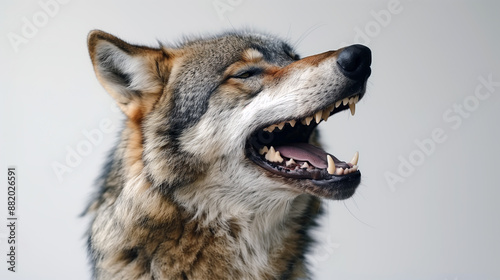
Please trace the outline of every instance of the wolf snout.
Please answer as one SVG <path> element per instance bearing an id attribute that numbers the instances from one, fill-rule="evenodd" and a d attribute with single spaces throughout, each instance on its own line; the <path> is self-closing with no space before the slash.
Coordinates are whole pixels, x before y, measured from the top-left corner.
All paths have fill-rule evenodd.
<path id="1" fill-rule="evenodd" d="M 371 73 L 371 69 L 370 67 L 372 60 L 371 54 L 371 50 L 367 47 L 362 45 L 356 44 L 357 45 L 352 45 L 341 50 L 337 57 L 337 64 L 342 73 L 347 77 L 351 79 L 358 80 L 367 79 Z"/>

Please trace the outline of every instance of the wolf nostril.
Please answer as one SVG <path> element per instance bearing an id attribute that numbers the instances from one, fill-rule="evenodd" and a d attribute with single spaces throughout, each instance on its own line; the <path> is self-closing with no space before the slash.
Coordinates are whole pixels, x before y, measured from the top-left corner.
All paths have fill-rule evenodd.
<path id="1" fill-rule="evenodd" d="M 368 47 L 361 45 L 358 44 L 347 47 L 341 51 L 337 58 L 337 63 L 340 69 L 345 76 L 352 79 L 366 79 L 370 75 L 371 71 L 370 67 L 372 58 L 371 55 L 371 51 Z"/>

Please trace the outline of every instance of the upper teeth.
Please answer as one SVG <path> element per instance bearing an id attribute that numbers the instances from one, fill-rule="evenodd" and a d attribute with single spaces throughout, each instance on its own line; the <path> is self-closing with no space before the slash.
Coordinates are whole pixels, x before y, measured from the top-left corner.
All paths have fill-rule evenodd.
<path id="1" fill-rule="evenodd" d="M 275 128 L 279 128 L 277 129 L 282 130 L 286 123 L 289 123 L 291 127 L 294 127 L 296 123 L 296 120 L 292 120 L 290 121 L 285 121 L 278 124 L 274 124 L 267 127 L 263 129 L 264 131 L 271 132 L 275 130 Z"/>
<path id="2" fill-rule="evenodd" d="M 316 123 L 319 123 L 321 120 L 323 115 L 323 111 L 321 110 L 315 113 L 315 117 Z"/>
<path id="3" fill-rule="evenodd" d="M 353 103 L 349 103 L 349 106 L 351 114 L 352 115 L 354 116 L 355 112 L 355 104 Z"/>
<path id="4" fill-rule="evenodd" d="M 311 121 L 313 120 L 314 116 L 308 116 L 310 117 L 306 117 L 302 122 L 303 124 L 310 125 Z"/>
<path id="5" fill-rule="evenodd" d="M 344 105 L 348 105 L 352 116 L 355 114 L 355 104 L 359 101 L 359 97 L 357 94 L 356 96 L 342 99 L 335 102 L 335 103 L 323 110 L 318 111 L 312 115 L 304 118 L 300 120 L 303 125 L 310 125 L 313 120 L 319 124 L 323 120 L 327 121 L 332 111 L 337 108 L 342 104 Z M 275 124 L 268 126 L 262 130 L 269 132 L 273 132 L 277 128 L 281 131 L 288 122 L 292 128 L 296 125 L 296 120 L 291 120 L 289 121 L 285 121 Z"/>
<path id="6" fill-rule="evenodd" d="M 332 105 L 327 108 L 328 109 L 323 110 L 322 118 L 326 121 L 327 121 L 329 117 L 331 112 L 335 109 L 335 105 L 333 103 Z"/>

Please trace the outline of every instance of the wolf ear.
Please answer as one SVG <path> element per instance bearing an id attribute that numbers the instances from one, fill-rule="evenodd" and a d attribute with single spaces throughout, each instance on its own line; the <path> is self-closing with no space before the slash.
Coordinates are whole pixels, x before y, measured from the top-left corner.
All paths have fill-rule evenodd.
<path id="1" fill-rule="evenodd" d="M 99 81 L 109 93 L 117 102 L 123 112 L 131 118 L 137 108 L 141 107 L 146 100 L 155 99 L 162 94 L 162 90 L 168 78 L 168 55 L 165 50 L 132 45 L 125 42 L 114 36 L 99 30 L 92 30 L 88 36 L 88 48 L 95 72 Z"/>

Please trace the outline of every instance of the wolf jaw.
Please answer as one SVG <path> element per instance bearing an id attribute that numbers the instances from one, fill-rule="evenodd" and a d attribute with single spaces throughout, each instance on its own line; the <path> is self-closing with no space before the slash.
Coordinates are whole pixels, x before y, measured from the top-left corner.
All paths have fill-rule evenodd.
<path id="1" fill-rule="evenodd" d="M 354 117 L 356 105 L 363 94 L 354 94 L 327 106 L 306 117 L 293 118 L 264 126 L 251 134 L 246 146 L 246 156 L 259 166 L 271 173 L 282 177 L 303 180 L 311 180 L 319 189 L 334 184 L 342 183 L 348 185 L 342 188 L 355 190 L 350 186 L 359 182 L 360 173 L 358 167 L 359 154 L 357 151 L 349 162 L 344 162 L 317 146 L 312 144 L 314 130 L 323 121 L 327 121 L 330 116 L 348 109 Z M 347 198 L 353 194 L 349 192 L 336 199 Z"/>
<path id="2" fill-rule="evenodd" d="M 326 180 L 331 179 L 335 176 L 346 175 L 358 171 L 358 162 L 359 154 L 357 151 L 352 159 L 347 163 L 339 160 L 334 156 L 325 152 L 320 148 L 310 144 L 312 131 L 324 120 L 326 122 L 330 116 L 343 110 L 349 108 L 353 117 L 355 113 L 355 105 L 359 100 L 359 95 L 355 95 L 338 101 L 308 117 L 283 121 L 260 129 L 252 134 L 247 151 L 248 156 L 257 164 L 274 173 L 285 177 L 301 179 Z"/>

